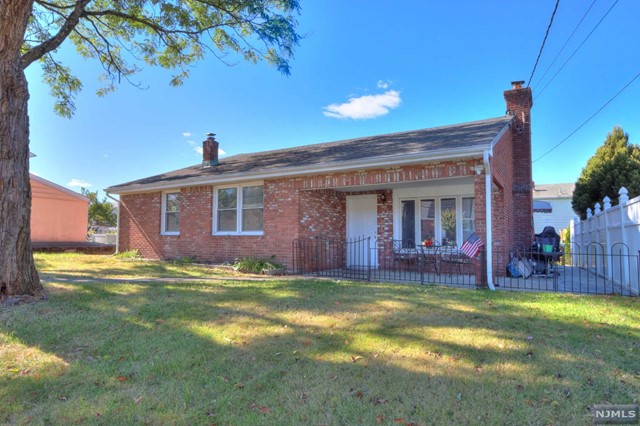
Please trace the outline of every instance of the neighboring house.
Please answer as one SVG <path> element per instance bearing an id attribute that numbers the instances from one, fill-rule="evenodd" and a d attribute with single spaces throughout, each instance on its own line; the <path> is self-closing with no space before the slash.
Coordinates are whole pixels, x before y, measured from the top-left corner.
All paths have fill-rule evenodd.
<path id="1" fill-rule="evenodd" d="M 529 245 L 533 238 L 530 115 L 532 103 L 531 89 L 522 87 L 522 82 L 513 82 L 513 89 L 504 92 L 507 108 L 506 116 L 468 123 L 269 151 L 237 155 L 218 159 L 218 143 L 212 134 L 203 144 L 203 162 L 190 167 L 110 187 L 105 191 L 120 195 L 119 250 L 138 249 L 147 258 L 166 259 L 192 256 L 211 262 L 231 261 L 242 256 L 274 256 L 290 267 L 293 262 L 292 242 L 297 239 L 321 236 L 345 239 L 364 235 L 383 241 L 399 240 L 420 242 L 427 237 L 460 245 L 474 230 L 486 244 L 488 262 L 486 270 L 490 279 L 493 270 L 504 271 L 504 256 L 492 256 L 493 250 L 505 254 L 514 243 Z"/>
<path id="2" fill-rule="evenodd" d="M 30 174 L 30 179 L 32 194 L 31 221 L 31 242 L 86 242 L 89 198 L 35 175 Z"/>
<path id="3" fill-rule="evenodd" d="M 562 184 L 551 184 L 535 185 L 533 195 L 533 206 L 534 232 L 539 233 L 547 226 L 553 226 L 558 234 L 567 227 L 576 214 L 572 207 L 572 199 L 575 183 L 564 183 Z"/>

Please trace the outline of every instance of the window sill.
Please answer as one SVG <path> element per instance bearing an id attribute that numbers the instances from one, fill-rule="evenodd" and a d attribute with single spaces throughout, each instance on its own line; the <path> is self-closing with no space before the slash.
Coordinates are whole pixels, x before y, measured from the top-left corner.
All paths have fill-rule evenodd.
<path id="1" fill-rule="evenodd" d="M 215 232 L 211 235 L 213 236 L 263 236 L 265 232 L 261 231 L 257 231 L 253 232 Z"/>
<path id="2" fill-rule="evenodd" d="M 180 234 L 180 232 L 161 232 L 160 235 L 163 236 L 179 236 Z"/>

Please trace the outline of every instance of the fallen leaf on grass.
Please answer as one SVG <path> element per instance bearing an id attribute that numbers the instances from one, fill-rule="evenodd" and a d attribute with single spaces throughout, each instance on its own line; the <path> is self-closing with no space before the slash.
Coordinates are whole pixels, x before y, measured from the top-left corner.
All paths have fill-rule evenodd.
<path id="1" fill-rule="evenodd" d="M 67 401 L 67 397 L 65 396 L 59 396 L 58 399 L 62 401 Z"/>
<path id="2" fill-rule="evenodd" d="M 591 377 L 590 376 L 587 380 L 587 384 L 590 386 L 593 386 L 593 381 Z"/>
<path id="3" fill-rule="evenodd" d="M 393 421 L 396 423 L 404 424 L 405 422 L 403 418 L 397 418 Z"/>
<path id="4" fill-rule="evenodd" d="M 238 389 L 242 389 L 244 388 L 244 384 L 240 383 L 238 383 L 233 386 Z"/>
<path id="5" fill-rule="evenodd" d="M 143 399 L 145 397 L 140 396 L 142 397 L 135 398 L 134 401 L 135 404 L 139 404 Z"/>
<path id="6" fill-rule="evenodd" d="M 388 400 L 383 398 L 372 398 L 371 401 L 372 401 L 374 405 L 380 405 L 388 403 Z"/>
<path id="7" fill-rule="evenodd" d="M 157 324 L 161 324 L 165 323 L 165 320 L 163 319 L 156 319 L 155 322 Z"/>
<path id="8" fill-rule="evenodd" d="M 31 369 L 25 369 L 19 372 L 21 373 L 19 374 L 24 375 L 28 375 L 31 371 Z"/>
<path id="9" fill-rule="evenodd" d="M 122 362 L 127 358 L 123 356 L 122 356 L 118 358 L 117 361 L 118 362 Z"/>
<path id="10" fill-rule="evenodd" d="M 359 390 L 356 394 L 356 398 L 357 397 L 360 399 L 362 399 L 364 395 L 362 391 Z"/>
<path id="11" fill-rule="evenodd" d="M 260 413 L 264 414 L 268 414 L 271 410 L 271 409 L 265 406 L 259 406 L 255 403 L 252 403 L 249 408 L 256 409 L 261 412 Z"/>
<path id="12" fill-rule="evenodd" d="M 128 380 L 129 379 L 123 376 L 119 376 L 118 375 L 117 380 L 123 382 Z"/>
<path id="13" fill-rule="evenodd" d="M 362 356 L 351 356 L 351 361 L 355 363 L 356 362 L 361 359 L 362 359 Z"/>
<path id="14" fill-rule="evenodd" d="M 378 415 L 377 417 L 376 415 L 376 419 L 375 417 L 377 423 L 382 423 L 384 421 L 385 417 L 382 415 Z"/>

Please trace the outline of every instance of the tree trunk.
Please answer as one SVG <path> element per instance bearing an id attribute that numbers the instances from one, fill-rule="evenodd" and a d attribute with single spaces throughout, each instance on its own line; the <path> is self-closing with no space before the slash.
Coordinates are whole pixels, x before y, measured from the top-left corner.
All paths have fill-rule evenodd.
<path id="1" fill-rule="evenodd" d="M 31 192 L 29 177 L 29 147 L 28 86 L 21 62 L 20 51 L 32 6 L 33 0 L 0 0 L 0 26 L 1 30 L 0 45 L 0 298 L 10 295 L 32 295 L 38 293 L 42 288 L 33 260 L 30 237 Z"/>

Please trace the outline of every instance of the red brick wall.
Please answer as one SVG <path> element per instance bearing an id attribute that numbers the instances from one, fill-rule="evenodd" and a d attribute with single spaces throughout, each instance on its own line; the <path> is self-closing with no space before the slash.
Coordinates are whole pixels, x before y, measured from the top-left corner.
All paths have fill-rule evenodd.
<path id="1" fill-rule="evenodd" d="M 344 192 L 339 192 L 331 189 L 300 191 L 299 226 L 299 236 L 303 238 L 316 237 L 320 236 L 328 238 L 337 238 L 343 240 L 346 238 L 346 198 Z"/>
<path id="2" fill-rule="evenodd" d="M 177 236 L 160 236 L 161 192 L 121 196 L 120 251 L 137 247 L 146 258 L 167 259 L 193 256 L 202 261 L 215 262 L 229 262 L 248 255 L 267 257 L 275 255 L 277 260 L 292 267 L 292 243 L 297 237 L 326 236 L 341 238 L 346 235 L 346 195 L 372 193 L 378 194 L 378 237 L 387 240 L 393 239 L 393 199 L 391 190 L 372 190 L 353 192 L 342 192 L 334 190 L 343 187 L 351 187 L 356 183 L 368 185 L 424 181 L 460 176 L 472 176 L 472 166 L 482 163 L 482 159 L 472 159 L 464 161 L 459 161 L 297 178 L 272 179 L 264 181 L 264 236 L 212 236 L 213 190 L 211 186 L 181 188 L 181 234 Z M 486 240 L 484 197 L 484 175 L 474 176 L 476 196 L 476 226 L 480 235 Z M 382 194 L 386 197 L 383 203 Z"/>
<path id="3" fill-rule="evenodd" d="M 512 192 L 514 209 L 513 216 L 514 242 L 527 246 L 531 243 L 533 235 L 532 188 L 533 188 L 532 175 L 531 140 L 531 118 L 530 111 L 533 104 L 531 91 L 530 87 L 504 91 L 504 97 L 507 104 L 507 110 L 515 116 L 511 126 L 511 136 L 513 147 L 512 159 L 513 169 L 513 179 Z"/>
<path id="4" fill-rule="evenodd" d="M 159 235 L 161 227 L 161 192 L 149 193 L 130 195 L 122 195 L 120 198 L 120 212 L 119 243 L 121 251 L 132 249 L 138 249 L 145 258 L 157 259 L 163 257 L 163 252 L 161 242 Z"/>

